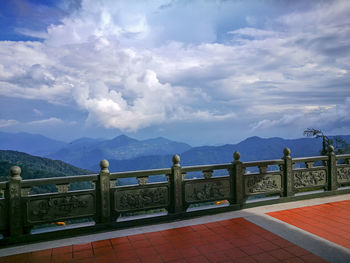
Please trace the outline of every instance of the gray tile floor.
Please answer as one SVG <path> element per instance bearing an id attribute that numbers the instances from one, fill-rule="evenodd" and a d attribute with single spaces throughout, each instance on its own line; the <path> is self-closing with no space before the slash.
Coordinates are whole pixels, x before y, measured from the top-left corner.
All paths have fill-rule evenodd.
<path id="1" fill-rule="evenodd" d="M 350 194 L 336 196 L 312 199 L 300 201 L 278 204 L 246 209 L 242 210 L 195 218 L 160 224 L 114 231 L 52 241 L 11 247 L 0 249 L 0 257 L 10 255 L 23 253 L 51 248 L 65 246 L 75 244 L 79 244 L 118 237 L 163 230 L 224 220 L 233 218 L 242 217 L 276 234 L 289 241 L 294 243 L 331 262 L 350 262 L 350 250 L 295 227 L 267 215 L 265 213 L 282 210 L 339 201 L 346 200 L 350 200 Z"/>

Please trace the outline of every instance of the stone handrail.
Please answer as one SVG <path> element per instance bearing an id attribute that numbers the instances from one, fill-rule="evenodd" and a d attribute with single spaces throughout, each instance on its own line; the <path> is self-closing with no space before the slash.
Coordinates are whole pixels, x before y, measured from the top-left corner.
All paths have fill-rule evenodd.
<path id="1" fill-rule="evenodd" d="M 247 162 L 240 161 L 240 153 L 234 152 L 232 163 L 181 167 L 179 155 L 173 155 L 173 164 L 171 168 L 139 171 L 110 173 L 108 169 L 109 165 L 108 160 L 101 160 L 100 165 L 101 169 L 99 174 L 38 179 L 22 180 L 20 167 L 16 166 L 11 167 L 9 181 L 0 183 L 0 233 L 4 234 L 0 241 L 0 245 L 8 245 L 13 243 L 58 238 L 97 231 L 127 227 L 139 224 L 152 223 L 239 209 L 254 206 L 345 193 L 349 193 L 350 177 L 350 154 L 335 156 L 334 149 L 331 145 L 326 156 L 320 156 L 300 158 L 292 158 L 289 149 L 285 147 L 282 159 Z M 91 226 L 81 226 L 73 230 L 61 230 L 54 233 L 32 234 L 31 230 L 35 227 L 47 223 L 79 219 L 92 218 L 96 225 Z M 161 209 L 168 212 L 164 215 L 157 215 L 150 219 L 118 220 L 127 214 L 136 212 Z M 56 184 L 57 193 L 31 194 L 31 187 Z M 76 191 L 69 190 L 70 184 L 77 182 L 90 182 L 93 188 Z M 194 205 L 220 203 L 224 201 L 227 206 L 214 206 L 209 209 L 198 211 L 190 208 Z M 129 185 L 117 185 L 118 180 L 124 178 L 137 178 L 137 184 Z M 148 183 L 149 176 L 164 175 L 165 181 Z M 254 196 L 263 197 L 276 196 L 273 200 L 257 199 L 261 202 L 249 202 Z M 188 178 L 191 172 L 201 174 L 201 178 Z M 298 163 L 304 163 L 306 167 L 293 167 Z M 249 169 L 256 166 L 256 172 L 252 173 Z M 215 171 L 220 171 L 220 176 L 215 175 Z M 320 190 L 316 194 L 314 190 Z"/>

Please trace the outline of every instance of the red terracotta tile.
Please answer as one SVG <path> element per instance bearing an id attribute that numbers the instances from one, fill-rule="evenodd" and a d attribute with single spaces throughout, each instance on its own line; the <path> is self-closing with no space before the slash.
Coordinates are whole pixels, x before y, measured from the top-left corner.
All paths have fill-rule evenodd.
<path id="1" fill-rule="evenodd" d="M 296 246 L 290 246 L 292 247 L 283 248 L 287 251 L 292 254 L 296 256 L 300 256 L 310 254 L 310 252 L 300 247 Z"/>
<path id="2" fill-rule="evenodd" d="M 214 253 L 209 253 L 211 254 L 206 255 L 206 257 L 210 262 L 217 263 L 229 260 L 230 258 L 223 252 L 212 252 Z"/>
<path id="3" fill-rule="evenodd" d="M 169 262 L 173 260 L 183 259 L 182 258 L 184 257 L 181 254 L 176 251 L 172 252 L 170 252 L 162 254 L 160 254 L 161 259 L 165 262 Z"/>
<path id="4" fill-rule="evenodd" d="M 74 252 L 78 251 L 87 250 L 92 250 L 92 244 L 90 243 L 87 243 L 83 244 L 74 244 L 73 246 L 73 250 Z"/>
<path id="5" fill-rule="evenodd" d="M 46 249 L 48 250 L 44 250 L 36 251 L 32 252 L 29 258 L 30 258 L 30 262 L 36 263 L 36 262 L 40 263 L 49 262 L 51 261 L 52 249 Z M 0 262 L 2 262 L 1 259 Z"/>
<path id="6" fill-rule="evenodd" d="M 52 252 L 52 249 L 47 249 L 45 250 L 34 251 L 30 254 L 37 256 L 51 256 Z"/>
<path id="7" fill-rule="evenodd" d="M 257 261 L 251 257 L 243 257 L 241 258 L 235 259 L 234 262 L 237 263 L 256 263 Z"/>
<path id="8" fill-rule="evenodd" d="M 294 246 L 295 244 L 292 243 L 282 238 L 276 238 L 278 239 L 271 240 L 271 242 L 280 247 L 283 248 Z"/>
<path id="9" fill-rule="evenodd" d="M 113 245 L 114 250 L 119 251 L 129 250 L 134 248 L 129 242 L 128 243 L 114 244 Z"/>
<path id="10" fill-rule="evenodd" d="M 41 263 L 41 262 L 46 263 L 51 261 L 51 255 L 36 255 L 32 254 L 30 258 L 29 262 L 36 263 L 36 262 Z M 0 262 L 2 262 L 1 259 Z"/>
<path id="11" fill-rule="evenodd" d="M 255 245 L 249 245 L 251 246 L 246 246 L 240 247 L 241 250 L 247 254 L 250 255 L 260 254 L 264 252 L 262 249 Z"/>
<path id="12" fill-rule="evenodd" d="M 162 232 L 161 234 L 162 231 L 158 231 L 156 232 L 152 232 L 144 233 L 144 234 L 148 239 L 156 237 L 160 237 L 162 236 Z"/>
<path id="13" fill-rule="evenodd" d="M 280 261 L 269 254 L 267 253 L 263 253 L 261 254 L 253 255 L 252 258 L 258 262 L 261 263 L 269 263 L 278 262 Z"/>
<path id="14" fill-rule="evenodd" d="M 117 261 L 116 257 L 112 254 L 108 254 L 106 255 L 98 256 L 95 258 L 96 262 L 97 263 L 113 263 L 117 262 Z"/>
<path id="15" fill-rule="evenodd" d="M 95 249 L 94 247 L 93 251 L 95 256 L 103 255 L 108 254 L 114 254 L 114 249 L 111 247 L 99 247 Z"/>
<path id="16" fill-rule="evenodd" d="M 260 248 L 265 251 L 269 251 L 274 250 L 279 248 L 278 246 L 273 243 L 269 241 L 264 241 L 266 242 L 262 242 L 255 245 L 258 246 Z"/>
<path id="17" fill-rule="evenodd" d="M 251 241 L 250 243 L 247 239 L 243 238 L 235 237 L 229 240 L 233 245 L 238 247 L 247 246 L 251 245 Z"/>
<path id="18" fill-rule="evenodd" d="M 62 253 L 60 254 L 52 255 L 52 261 L 50 262 L 55 263 L 64 263 L 71 262 L 72 260 L 72 254 L 70 253 Z"/>
<path id="19" fill-rule="evenodd" d="M 216 252 L 216 250 L 215 246 L 209 245 L 204 245 L 196 247 L 199 251 L 202 254 L 206 254 L 214 252 Z"/>
<path id="20" fill-rule="evenodd" d="M 139 257 L 138 256 L 136 252 L 132 250 L 125 250 L 127 251 L 116 252 L 115 254 L 117 259 L 121 262 L 123 262 L 127 260 L 138 260 Z"/>
<path id="21" fill-rule="evenodd" d="M 156 246 L 154 247 L 157 252 L 159 253 L 163 253 L 167 251 L 174 251 L 175 249 L 172 245 L 168 244 L 161 244 L 163 245 Z"/>
<path id="22" fill-rule="evenodd" d="M 111 247 L 111 243 L 109 239 L 105 240 L 103 240 L 92 242 L 92 245 L 94 249 L 102 247 Z"/>
<path id="23" fill-rule="evenodd" d="M 237 248 L 232 248 L 234 249 L 225 250 L 224 252 L 229 258 L 234 259 L 240 258 L 243 257 L 247 257 L 247 254 L 242 251 L 241 249 Z"/>
<path id="24" fill-rule="evenodd" d="M 156 250 L 152 247 L 149 247 L 145 248 L 141 248 L 135 249 L 136 254 L 140 257 L 147 256 L 151 256 L 149 255 L 156 256 L 158 254 Z M 166 253 L 169 251 L 164 251 L 162 252 Z"/>
<path id="25" fill-rule="evenodd" d="M 152 255 L 154 256 L 146 256 L 140 257 L 140 261 L 143 263 L 161 263 L 163 262 L 160 256 L 156 255 Z"/>
<path id="26" fill-rule="evenodd" d="M 132 241 L 143 240 L 147 239 L 147 236 L 143 234 L 137 234 L 139 235 L 134 235 L 128 236 L 128 238 L 132 243 Z"/>
<path id="27" fill-rule="evenodd" d="M 201 256 L 192 257 L 187 259 L 186 259 L 188 263 L 209 263 L 210 261 L 208 259 L 201 255 Z"/>
<path id="28" fill-rule="evenodd" d="M 293 258 L 288 259 L 281 261 L 284 263 L 304 263 L 306 262 L 301 259 L 297 257 L 295 257 Z"/>
<path id="29" fill-rule="evenodd" d="M 152 245 L 168 244 L 166 243 L 170 242 L 165 238 L 161 236 L 160 237 L 158 236 L 156 237 L 152 237 L 148 239 Z"/>
<path id="30" fill-rule="evenodd" d="M 3 262 L 5 262 L 26 263 L 30 261 L 31 259 L 31 253 L 22 253 L 24 254 L 19 254 L 6 257 L 5 257 L 1 259 L 5 261 Z"/>
<path id="31" fill-rule="evenodd" d="M 305 255 L 300 257 L 300 259 L 301 259 L 306 262 L 311 263 L 327 263 L 327 261 L 313 254 L 308 254 L 310 255 Z"/>
<path id="32" fill-rule="evenodd" d="M 266 253 L 268 253 L 274 257 L 279 260 L 284 260 L 289 259 L 294 257 L 296 256 L 287 251 L 283 249 L 276 249 L 278 250 L 273 250 Z"/>
<path id="33" fill-rule="evenodd" d="M 219 251 L 231 249 L 235 247 L 231 242 L 225 241 L 221 241 L 223 242 L 215 242 L 215 244 L 213 244 L 213 245 L 217 251 Z"/>
<path id="34" fill-rule="evenodd" d="M 179 249 L 178 252 L 185 258 L 191 258 L 189 257 L 199 256 L 200 254 L 200 252 L 195 248 L 187 248 L 183 249 Z"/>
<path id="35" fill-rule="evenodd" d="M 58 254 L 65 254 L 69 253 L 72 254 L 73 248 L 72 250 L 73 246 L 71 245 L 69 246 L 67 246 L 55 248 L 52 249 L 52 255 L 54 256 Z"/>
<path id="36" fill-rule="evenodd" d="M 74 263 L 93 263 L 97 262 L 95 260 L 95 258 L 84 258 L 82 259 L 74 259 Z"/>
<path id="37" fill-rule="evenodd" d="M 74 259 L 78 259 L 93 258 L 94 256 L 93 252 L 91 251 L 93 250 L 83 250 L 79 251 L 73 252 L 73 257 Z"/>
<path id="38" fill-rule="evenodd" d="M 196 225 L 190 226 L 194 231 L 207 230 L 209 229 L 203 224 L 199 224 L 201 225 Z"/>
<path id="39" fill-rule="evenodd" d="M 132 246 L 135 248 L 140 248 L 149 247 L 153 245 L 146 239 L 143 240 L 139 240 L 135 241 L 132 242 Z"/>
<path id="40" fill-rule="evenodd" d="M 126 237 L 120 237 L 116 238 L 110 239 L 110 242 L 113 244 L 111 245 L 115 244 L 118 244 L 129 243 L 129 239 Z"/>

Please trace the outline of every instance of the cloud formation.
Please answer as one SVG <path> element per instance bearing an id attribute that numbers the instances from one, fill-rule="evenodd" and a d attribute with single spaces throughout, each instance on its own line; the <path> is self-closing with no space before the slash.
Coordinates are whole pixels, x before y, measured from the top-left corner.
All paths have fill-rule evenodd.
<path id="1" fill-rule="evenodd" d="M 58 24 L 50 24 L 43 33 L 21 28 L 19 32 L 42 38 L 43 42 L 0 42 L 0 96 L 45 100 L 53 104 L 73 105 L 88 113 L 87 123 L 100 125 L 106 128 L 116 128 L 125 131 L 133 131 L 149 126 L 180 121 L 236 121 L 237 117 L 245 118 L 253 131 L 275 127 L 292 127 L 297 121 L 303 128 L 318 124 L 330 129 L 334 126 L 350 127 L 346 112 L 349 108 L 350 32 L 350 3 L 346 1 L 325 2 L 317 1 L 304 10 L 296 8 L 264 19 L 259 13 L 242 15 L 242 22 L 234 24 L 229 12 L 238 14 L 244 7 L 240 1 L 225 2 L 203 1 L 186 2 L 182 1 L 153 1 L 139 2 L 91 1 L 85 0 Z"/>

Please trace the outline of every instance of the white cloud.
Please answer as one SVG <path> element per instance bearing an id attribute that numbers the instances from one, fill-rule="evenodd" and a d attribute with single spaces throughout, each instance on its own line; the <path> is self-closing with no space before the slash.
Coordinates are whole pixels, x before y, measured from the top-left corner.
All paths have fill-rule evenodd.
<path id="1" fill-rule="evenodd" d="M 339 104 L 335 106 L 321 107 L 309 106 L 304 109 L 304 111 L 298 111 L 294 113 L 285 113 L 281 118 L 275 119 L 265 119 L 258 122 L 252 125 L 252 130 L 265 129 L 272 129 L 278 127 L 285 126 L 304 129 L 310 127 L 320 128 L 327 131 L 331 132 L 335 130 L 342 129 L 350 126 L 350 97 L 347 97 L 342 104 Z"/>
<path id="2" fill-rule="evenodd" d="M 238 116 L 254 121 L 253 128 L 257 130 L 279 126 L 293 126 L 293 122 L 314 123 L 324 117 L 328 122 L 336 115 L 343 116 L 334 119 L 342 125 L 348 125 L 343 110 L 347 102 L 342 105 L 344 98 L 350 96 L 349 90 L 350 48 L 348 41 L 350 34 L 349 19 L 350 4 L 344 1 L 318 2 L 306 11 L 297 10 L 277 18 L 271 18 L 263 25 L 261 17 L 255 19 L 250 14 L 243 17 L 250 23 L 241 28 L 227 28 L 229 40 L 217 43 L 218 21 L 223 8 L 232 8 L 235 12 L 238 4 L 195 1 L 191 3 L 164 1 L 131 2 L 99 1 L 82 1 L 81 8 L 62 20 L 60 24 L 48 26 L 44 42 L 0 42 L 0 96 L 45 100 L 55 104 L 73 105 L 88 113 L 88 123 L 101 125 L 107 128 L 116 128 L 133 131 L 154 125 L 182 120 L 212 121 L 217 120 L 233 120 Z M 24 33 L 34 36 L 39 34 L 22 28 Z"/>
<path id="3" fill-rule="evenodd" d="M 15 120 L 8 120 L 0 119 L 0 128 L 2 128 L 12 126 L 18 124 L 19 122 Z"/>
<path id="4" fill-rule="evenodd" d="M 64 121 L 60 119 L 55 117 L 50 117 L 52 118 L 38 120 L 29 122 L 29 123 L 27 124 L 36 126 L 39 125 L 46 125 L 44 126 L 48 125 L 53 126 L 60 125 L 64 123 Z"/>

